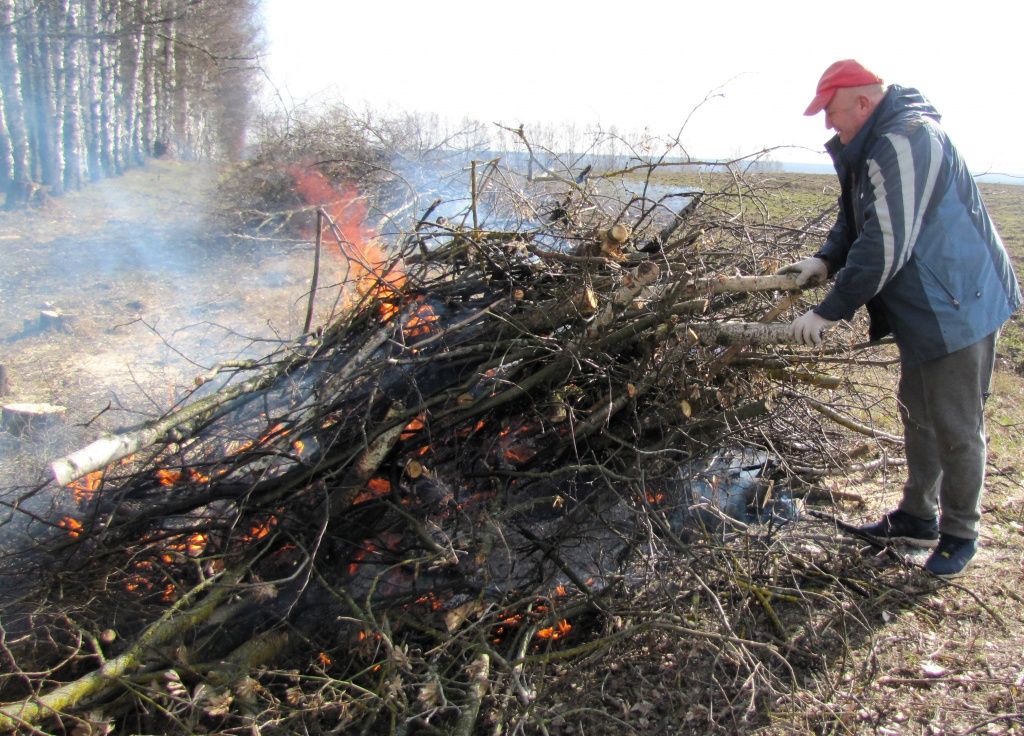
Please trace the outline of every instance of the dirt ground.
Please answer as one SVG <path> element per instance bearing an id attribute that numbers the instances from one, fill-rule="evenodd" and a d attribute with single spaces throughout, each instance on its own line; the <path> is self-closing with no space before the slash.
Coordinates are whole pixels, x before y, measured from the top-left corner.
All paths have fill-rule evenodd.
<path id="1" fill-rule="evenodd" d="M 29 213 L 0 213 L 0 250 L 3 254 L 0 309 L 0 364 L 6 367 L 11 386 L 3 401 L 47 402 L 68 407 L 66 427 L 24 441 L 0 433 L 0 488 L 24 485 L 46 472 L 46 461 L 95 437 L 99 431 L 131 425 L 167 410 L 199 375 L 219 361 L 263 352 L 267 341 L 292 338 L 302 329 L 313 253 L 311 244 L 254 242 L 229 246 L 212 235 L 202 208 L 215 183 L 215 171 L 197 165 L 160 161 L 115 180 L 102 182 Z M 865 624 L 832 669 L 806 672 L 799 687 L 778 695 L 760 733 L 913 734 L 1024 734 L 1024 461 L 1020 451 L 1024 421 L 1024 382 L 1017 370 L 1016 353 L 1003 352 L 989 409 L 990 463 L 980 554 L 968 574 L 953 584 L 934 584 L 911 572 L 900 577 L 902 588 L 877 597 L 860 613 Z M 896 505 L 903 478 L 898 468 L 880 476 L 832 480 L 829 488 L 861 501 L 842 504 L 835 512 L 855 522 L 873 518 Z M 615 720 L 607 722 L 604 733 L 687 732 L 687 713 L 677 710 L 654 717 L 655 706 L 614 710 Z M 622 677 L 655 676 L 679 684 L 685 673 L 654 659 L 659 641 L 635 641 L 620 655 Z M 999 206 L 1018 220 L 1024 212 L 1024 186 L 1000 189 Z M 72 317 L 67 331 L 37 329 L 41 309 L 56 309 Z M 895 370 L 883 370 L 872 377 L 879 393 L 891 389 Z M 596 732 L 573 727 L 571 718 L 563 719 L 564 732 Z M 322 313 L 331 305 L 327 291 L 317 301 Z M 333 279 L 329 261 L 322 284 Z M 1018 232 L 1007 243 L 1021 247 Z"/>
<path id="2" fill-rule="evenodd" d="M 100 431 L 132 426 L 169 409 L 198 376 L 220 361 L 269 353 L 268 341 L 291 340 L 301 332 L 307 306 L 313 255 L 311 242 L 256 241 L 230 244 L 214 236 L 205 211 L 217 172 L 200 165 L 156 160 L 117 179 L 103 181 L 28 213 L 0 212 L 0 246 L 4 262 L 0 287 L 0 364 L 6 367 L 10 388 L 2 402 L 43 402 L 67 407 L 67 420 L 62 427 L 20 442 L 0 432 L 0 485 L 27 483 L 45 470 L 46 460 L 94 438 Z M 66 316 L 59 329 L 39 329 L 40 311 L 57 311 Z M 335 294 L 327 287 L 318 293 L 317 316 L 323 318 Z M 337 283 L 328 257 L 321 268 L 321 286 Z"/>

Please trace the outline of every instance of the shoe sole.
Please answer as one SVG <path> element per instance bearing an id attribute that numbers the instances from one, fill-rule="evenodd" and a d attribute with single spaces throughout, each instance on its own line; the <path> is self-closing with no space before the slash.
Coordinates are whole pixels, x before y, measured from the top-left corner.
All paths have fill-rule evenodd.
<path id="1" fill-rule="evenodd" d="M 949 573 L 939 573 L 928 570 L 926 566 L 924 567 L 925 571 L 938 578 L 945 580 L 950 580 L 958 578 L 965 574 L 970 566 L 970 560 L 961 570 Z"/>
<path id="2" fill-rule="evenodd" d="M 938 544 L 938 539 L 924 539 L 909 537 L 892 536 L 888 537 L 877 536 L 868 534 L 867 536 L 881 545 L 894 544 L 901 544 L 923 549 L 934 549 Z"/>

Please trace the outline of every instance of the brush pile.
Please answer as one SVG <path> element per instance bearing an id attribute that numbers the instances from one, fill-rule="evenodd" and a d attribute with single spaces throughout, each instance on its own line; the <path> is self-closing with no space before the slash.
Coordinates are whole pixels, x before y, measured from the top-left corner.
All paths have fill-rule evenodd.
<path id="1" fill-rule="evenodd" d="M 77 510 L 28 524 L 25 545 L 2 566 L 11 594 L 3 606 L 0 730 L 39 724 L 71 732 L 262 733 L 552 733 L 595 722 L 593 704 L 570 716 L 565 706 L 572 669 L 612 668 L 621 646 L 651 646 L 658 667 L 698 668 L 708 704 L 726 696 L 726 706 L 694 711 L 694 727 L 731 729 L 747 722 L 793 678 L 793 664 L 822 656 L 833 616 L 842 619 L 858 587 L 838 583 L 846 564 L 823 524 L 794 519 L 812 482 L 871 451 L 883 462 L 884 435 L 847 420 L 861 435 L 833 423 L 840 416 L 806 394 L 855 406 L 850 384 L 818 370 L 852 361 L 848 349 L 809 354 L 786 348 L 785 324 L 803 303 L 790 278 L 770 275 L 819 230 L 814 216 L 775 225 L 766 221 L 752 185 L 740 178 L 717 179 L 722 189 L 666 189 L 654 164 L 627 175 L 547 169 L 543 182 L 528 181 L 496 161 L 467 165 L 465 198 L 427 193 L 384 218 L 311 168 L 291 172 L 324 247 L 342 251 L 351 267 L 345 284 L 314 284 L 311 293 L 338 305 L 329 321 L 259 359 L 225 364 L 196 378 L 196 389 L 171 412 L 54 462 L 56 485 L 74 495 Z M 627 677 L 606 689 L 624 719 L 658 722 L 657 686 L 642 699 Z"/>

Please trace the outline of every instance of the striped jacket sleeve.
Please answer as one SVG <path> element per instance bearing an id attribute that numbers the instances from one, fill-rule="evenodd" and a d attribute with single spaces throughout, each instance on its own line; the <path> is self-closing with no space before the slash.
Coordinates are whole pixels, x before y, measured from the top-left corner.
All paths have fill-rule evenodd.
<path id="1" fill-rule="evenodd" d="M 911 257 L 922 227 L 922 221 L 936 192 L 936 184 L 943 159 L 942 142 L 926 122 L 920 122 L 908 130 L 885 134 L 876 141 L 868 155 L 865 169 L 867 177 L 853 194 L 857 200 L 852 205 L 863 212 L 862 229 L 851 245 L 831 290 L 815 311 L 829 320 L 850 319 L 856 310 L 878 294 Z M 829 241 L 822 253 L 831 260 L 830 249 L 841 246 L 839 242 Z"/>

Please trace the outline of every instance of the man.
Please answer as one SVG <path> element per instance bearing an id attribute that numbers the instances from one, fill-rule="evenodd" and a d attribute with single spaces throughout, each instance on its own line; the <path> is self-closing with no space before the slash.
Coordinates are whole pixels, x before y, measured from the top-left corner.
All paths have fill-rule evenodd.
<path id="1" fill-rule="evenodd" d="M 943 578 L 959 575 L 975 555 L 986 457 L 983 410 L 991 381 L 997 332 L 1021 301 L 1021 294 L 1004 247 L 983 204 L 971 174 L 939 124 L 940 115 L 918 91 L 896 85 L 885 86 L 883 80 L 852 59 L 833 63 L 822 76 L 806 116 L 825 110 L 825 124 L 837 134 L 826 144 L 842 186 L 837 220 L 821 249 L 812 257 L 783 268 L 779 273 L 797 273 L 799 285 L 814 285 L 834 276 L 834 283 L 823 301 L 791 323 L 793 338 L 809 346 L 820 345 L 822 331 L 839 320 L 849 320 L 861 305 L 868 307 L 871 340 L 892 333 L 900 351 L 901 373 L 897 396 L 904 428 L 908 475 L 899 508 L 860 530 L 879 539 L 935 548 L 924 567 Z"/>

